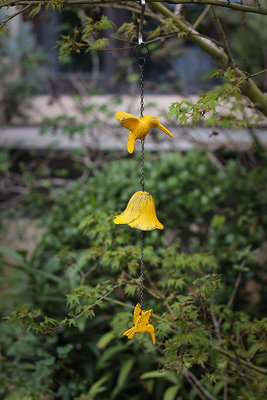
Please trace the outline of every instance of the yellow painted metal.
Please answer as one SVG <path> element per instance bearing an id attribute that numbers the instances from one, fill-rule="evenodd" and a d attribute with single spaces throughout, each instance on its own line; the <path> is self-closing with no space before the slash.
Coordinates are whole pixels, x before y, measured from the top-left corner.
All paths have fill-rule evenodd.
<path id="1" fill-rule="evenodd" d="M 129 201 L 125 210 L 119 215 L 115 217 L 114 222 L 116 224 L 127 224 L 131 227 L 144 231 L 151 231 L 157 229 L 163 230 L 164 226 L 160 222 L 157 217 L 156 212 L 154 201 L 152 195 L 148 192 L 138 191 L 131 197 Z"/>
<path id="2" fill-rule="evenodd" d="M 130 130 L 130 131 L 127 143 L 127 150 L 130 154 L 134 152 L 135 142 L 138 139 L 145 139 L 148 133 L 151 128 L 158 128 L 169 136 L 173 138 L 173 136 L 169 130 L 162 125 L 159 121 L 157 117 L 153 116 L 144 116 L 140 119 L 128 113 L 124 112 L 116 112 L 115 118 L 120 122 L 122 126 Z"/>
<path id="3" fill-rule="evenodd" d="M 153 310 L 144 311 L 141 309 L 141 305 L 139 303 L 135 306 L 134 313 L 134 327 L 133 327 L 125 332 L 124 331 L 124 335 L 128 337 L 128 339 L 133 339 L 135 334 L 140 333 L 144 333 L 148 332 L 151 336 L 151 337 L 153 344 L 156 344 L 154 329 L 153 325 L 149 324 L 150 318 L 153 312 Z"/>

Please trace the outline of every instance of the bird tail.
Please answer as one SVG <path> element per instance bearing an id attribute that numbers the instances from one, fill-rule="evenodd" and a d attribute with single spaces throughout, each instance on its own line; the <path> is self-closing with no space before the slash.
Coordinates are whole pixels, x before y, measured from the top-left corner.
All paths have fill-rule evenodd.
<path id="1" fill-rule="evenodd" d="M 149 332 L 151 336 L 152 341 L 154 345 L 156 344 L 155 333 L 153 325 L 149 324 L 147 326 L 147 332 Z"/>
<path id="2" fill-rule="evenodd" d="M 127 143 L 127 151 L 131 154 L 133 153 L 135 145 L 135 138 L 132 132 L 130 132 L 129 135 Z"/>
<path id="3" fill-rule="evenodd" d="M 134 327 L 130 329 L 125 332 L 124 331 L 124 335 L 128 337 L 128 339 L 133 339 L 134 336 L 136 332 L 135 329 L 135 327 Z"/>

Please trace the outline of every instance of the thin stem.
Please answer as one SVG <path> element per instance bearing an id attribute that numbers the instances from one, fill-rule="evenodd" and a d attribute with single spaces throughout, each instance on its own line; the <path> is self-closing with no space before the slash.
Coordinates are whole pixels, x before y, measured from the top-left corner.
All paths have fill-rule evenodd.
<path id="1" fill-rule="evenodd" d="M 203 5 L 207 4 L 215 6 L 222 7 L 239 11 L 244 12 L 248 12 L 260 14 L 267 15 L 267 9 L 260 6 L 252 6 L 230 2 L 230 1 L 225 2 L 221 0 L 165 0 L 164 2 L 161 0 L 147 0 L 147 3 L 157 3 L 180 4 L 198 4 Z M 90 6 L 95 5 L 108 4 L 111 6 L 115 3 L 132 3 L 132 0 L 116 0 L 118 1 L 110 0 L 65 0 L 62 5 L 64 6 L 73 5 L 83 5 Z M 39 0 L 29 0 L 31 1 L 23 0 L 20 1 L 14 0 L 4 2 L 0 3 L 0 8 L 12 5 L 21 5 L 27 4 L 34 5 L 39 3 Z M 45 4 L 52 3 L 51 0 L 43 0 L 42 3 Z"/>
<path id="2" fill-rule="evenodd" d="M 267 375 L 267 369 L 262 368 L 248 362 L 244 360 L 239 357 L 238 360 L 239 363 L 248 368 L 254 370 L 259 373 L 265 375 Z M 216 346 L 211 345 L 212 348 L 221 354 L 227 357 L 236 362 L 236 356 L 225 350 Z"/>
<path id="3" fill-rule="evenodd" d="M 0 21 L 0 28 L 2 25 L 2 27 L 6 25 L 10 20 L 22 13 L 31 6 L 29 5 L 28 5 L 24 7 L 17 12 L 7 17 Z"/>
<path id="4" fill-rule="evenodd" d="M 205 400 L 205 398 L 202 393 L 199 389 L 195 384 L 194 382 L 188 373 L 188 370 L 184 368 L 183 370 L 183 374 L 189 383 L 198 394 L 201 400 Z"/>
<path id="5" fill-rule="evenodd" d="M 210 394 L 207 390 L 197 378 L 191 371 L 185 368 L 184 369 L 184 374 L 185 372 L 187 376 L 192 379 L 192 380 L 195 384 L 201 391 L 206 397 L 207 398 L 211 400 L 217 400 L 214 396 Z"/>
<path id="6" fill-rule="evenodd" d="M 211 7 L 210 5 L 207 5 L 203 11 L 198 17 L 194 24 L 193 23 L 193 28 L 196 29 L 203 20 L 208 13 Z"/>
<path id="7" fill-rule="evenodd" d="M 249 77 L 253 77 L 261 74 L 267 72 L 267 69 L 263 69 L 263 70 L 257 72 L 253 74 L 249 74 Z"/>
<path id="8" fill-rule="evenodd" d="M 211 315 L 213 323 L 216 333 L 219 343 L 223 342 L 222 341 L 221 333 L 220 332 L 220 326 L 215 314 L 211 308 Z"/>
<path id="9" fill-rule="evenodd" d="M 220 35 L 223 41 L 229 58 L 232 64 L 234 64 L 234 62 L 230 48 L 229 43 L 226 36 L 223 28 L 219 18 L 217 14 L 214 6 L 211 6 L 212 10 L 216 23 L 219 35 Z"/>
<path id="10" fill-rule="evenodd" d="M 225 307 L 224 311 L 228 309 L 232 306 L 236 295 L 240 285 L 242 279 L 243 273 L 241 272 L 240 271 L 235 282 L 234 288 L 230 298 L 228 302 Z M 219 326 L 220 326 L 223 319 L 223 316 L 221 316 L 218 321 Z"/>

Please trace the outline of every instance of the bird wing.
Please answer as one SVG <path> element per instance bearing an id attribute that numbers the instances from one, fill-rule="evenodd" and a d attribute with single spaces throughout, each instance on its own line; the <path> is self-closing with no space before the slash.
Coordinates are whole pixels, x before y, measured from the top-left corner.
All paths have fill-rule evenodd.
<path id="1" fill-rule="evenodd" d="M 135 141 L 136 139 L 132 131 L 130 131 L 127 143 L 127 152 L 128 150 L 129 154 L 132 154 L 134 150 L 135 145 Z"/>
<path id="2" fill-rule="evenodd" d="M 141 305 L 139 303 L 135 306 L 134 313 L 134 325 L 136 325 L 142 313 Z"/>
<path id="3" fill-rule="evenodd" d="M 115 116 L 116 119 L 120 122 L 123 127 L 125 127 L 131 131 L 135 129 L 139 123 L 140 122 L 139 119 L 132 115 L 128 113 L 124 112 L 117 112 Z"/>
<path id="4" fill-rule="evenodd" d="M 146 326 L 149 322 L 149 321 L 151 314 L 151 310 L 148 311 L 145 312 L 144 311 L 137 322 L 136 327 L 140 326 L 141 324 L 143 327 Z"/>

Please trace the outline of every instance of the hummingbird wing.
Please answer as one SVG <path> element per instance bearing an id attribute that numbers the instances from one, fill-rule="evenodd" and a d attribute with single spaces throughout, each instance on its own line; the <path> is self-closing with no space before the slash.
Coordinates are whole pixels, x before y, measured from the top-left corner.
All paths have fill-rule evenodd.
<path id="1" fill-rule="evenodd" d="M 142 313 L 142 314 L 137 322 L 136 327 L 145 327 L 149 322 L 149 321 L 151 314 L 151 310 L 149 310 L 147 311 Z"/>
<path id="2" fill-rule="evenodd" d="M 138 320 L 142 314 L 141 304 L 140 306 L 139 302 L 135 307 L 134 312 L 134 325 L 136 325 Z"/>
<path id="3" fill-rule="evenodd" d="M 129 136 L 127 141 L 127 145 L 126 147 L 128 152 L 131 154 L 133 153 L 135 145 L 135 141 L 136 139 L 134 134 L 131 130 L 129 134 Z"/>
<path id="4" fill-rule="evenodd" d="M 122 126 L 132 131 L 135 129 L 140 122 L 138 118 L 128 113 L 124 112 L 117 112 L 115 116 L 116 119 L 120 122 Z"/>

